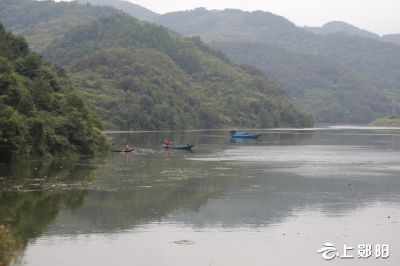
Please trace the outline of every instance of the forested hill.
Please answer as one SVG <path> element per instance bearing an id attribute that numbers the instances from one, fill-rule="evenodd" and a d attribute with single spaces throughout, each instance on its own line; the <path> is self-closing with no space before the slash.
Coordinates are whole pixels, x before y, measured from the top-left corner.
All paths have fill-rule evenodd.
<path id="1" fill-rule="evenodd" d="M 214 40 L 219 41 L 234 41 L 241 40 L 265 42 L 271 42 L 289 49 L 304 52 L 322 54 L 340 61 L 347 66 L 366 76 L 373 78 L 376 83 L 384 88 L 391 89 L 400 87 L 400 46 L 392 43 L 379 41 L 369 38 L 341 33 L 322 35 L 315 34 L 303 28 L 297 27 L 286 19 L 267 12 L 257 11 L 249 12 L 227 9 L 220 11 L 214 10 L 210 11 L 203 8 L 193 10 L 170 13 L 156 17 L 154 21 L 179 32 L 187 36 L 198 35 L 207 42 Z"/>
<path id="2" fill-rule="evenodd" d="M 150 21 L 151 20 L 160 15 L 148 9 L 133 3 L 129 1 L 119 0 L 89 0 L 91 1 L 85 0 L 77 0 L 77 2 L 83 4 L 87 4 L 88 2 L 92 5 L 105 6 L 111 6 L 117 9 L 120 9 L 129 14 L 139 19 L 144 20 Z"/>
<path id="3" fill-rule="evenodd" d="M 318 113 L 318 106 L 309 103 L 311 98 L 322 106 L 327 99 L 324 91 L 333 97 L 338 104 L 339 113 L 347 115 L 334 116 L 336 122 L 348 122 L 349 116 L 353 122 L 364 122 L 364 119 L 357 121 L 352 119 L 359 117 L 374 117 L 391 106 L 381 106 L 387 101 L 386 96 L 390 98 L 389 103 L 393 100 L 397 106 L 400 98 L 400 46 L 393 43 L 380 41 L 370 38 L 347 34 L 342 32 L 323 35 L 316 34 L 305 29 L 296 26 L 286 19 L 268 12 L 257 11 L 253 12 L 247 12 L 239 10 L 227 9 L 221 11 L 198 8 L 193 10 L 168 13 L 155 18 L 154 21 L 188 36 L 199 34 L 204 41 L 231 42 L 231 44 L 216 46 L 224 52 L 228 53 L 230 57 L 239 62 L 244 62 L 262 68 L 268 76 L 273 77 L 291 97 L 298 97 L 295 102 L 307 104 L 302 106 L 311 111 L 324 122 L 332 121 L 331 119 L 325 120 L 325 113 Z M 362 87 L 368 82 L 367 91 L 380 91 L 379 96 L 383 93 L 387 95 L 377 99 L 377 106 L 369 105 L 370 110 L 375 110 L 367 115 L 347 114 L 342 108 L 348 104 L 340 99 L 346 99 L 333 91 L 331 87 L 339 88 L 341 92 L 350 94 Z M 287 60 L 285 53 L 281 54 L 273 54 L 273 62 L 285 62 L 274 66 L 280 66 L 274 69 L 265 66 L 272 64 L 266 54 L 272 55 L 271 51 L 277 51 L 273 46 L 269 46 L 268 42 L 293 51 L 294 61 Z M 314 73 L 319 73 L 317 77 L 330 82 L 318 82 L 318 92 L 311 86 L 308 93 L 295 92 L 293 88 L 300 87 L 306 88 L 314 77 Z M 303 78 L 298 75 L 299 66 L 294 65 L 298 58 L 304 58 L 308 63 L 307 67 L 310 71 L 302 71 Z M 335 72 L 345 73 L 350 69 L 354 70 L 348 73 L 353 77 L 346 80 L 345 86 L 339 85 L 342 81 L 334 77 Z M 355 106 L 362 106 L 372 101 L 364 102 L 365 97 L 353 97 Z M 263 54 L 258 50 L 259 45 L 244 45 L 245 41 L 264 43 Z M 335 65 L 336 70 L 332 71 L 321 72 L 320 69 L 326 69 L 326 65 Z M 321 55 L 318 60 L 318 64 L 308 64 L 316 58 L 312 55 Z M 245 53 L 253 56 L 243 57 Z M 373 99 L 372 93 L 367 98 Z M 361 75 L 353 75 L 354 71 Z M 264 49 L 272 48 L 270 52 Z M 332 102 L 328 100 L 328 107 Z M 261 57 L 266 62 L 261 62 Z M 279 77 L 279 81 L 274 77 Z"/>
<path id="4" fill-rule="evenodd" d="M 194 10 L 169 13 L 156 17 L 153 21 L 177 31 L 187 36 L 198 35 L 207 42 L 214 40 L 219 41 L 236 41 L 240 40 L 264 42 L 270 42 L 292 50 L 310 53 L 317 53 L 328 56 L 341 62 L 347 66 L 368 77 L 372 78 L 379 87 L 392 90 L 400 88 L 400 46 L 392 43 L 379 41 L 369 38 L 341 33 L 336 33 L 324 35 L 315 34 L 303 28 L 298 27 L 286 19 L 268 12 L 256 11 L 250 12 L 228 9 L 221 11 L 214 10 L 210 11 L 203 8 L 199 8 Z"/>
<path id="5" fill-rule="evenodd" d="M 31 47 L 34 51 L 41 52 L 45 46 L 51 43 L 53 39 L 62 37 L 66 31 L 73 27 L 103 16 L 107 16 L 119 11 L 112 7 L 107 7 L 93 6 L 89 4 L 83 5 L 74 1 L 70 2 L 37 1 L 27 0 L 0 0 L 0 19 L 8 30 L 12 30 L 14 33 L 24 35 L 27 39 Z"/>
<path id="6" fill-rule="evenodd" d="M 110 149 L 105 136 L 101 133 L 102 125 L 96 114 L 89 109 L 82 97 L 77 94 L 67 78 L 65 69 L 45 62 L 40 54 L 30 51 L 28 44 L 24 37 L 15 35 L 5 30 L 4 26 L 0 23 L 0 162 L 10 161 L 23 158 L 27 159 L 61 155 L 66 156 L 77 154 L 92 154 L 105 151 Z"/>
<path id="7" fill-rule="evenodd" d="M 280 126 L 309 127 L 313 125 L 312 116 L 296 107 L 283 90 L 265 76 L 261 70 L 246 64 L 238 64 L 232 61 L 223 53 L 206 45 L 198 36 L 187 38 L 171 34 L 165 27 L 139 21 L 126 14 L 115 14 L 109 17 L 104 17 L 68 31 L 64 38 L 54 41 L 44 52 L 45 57 L 54 63 L 69 66 L 72 80 L 83 94 L 90 100 L 100 115 L 108 124 L 108 129 L 135 130 L 159 130 L 199 128 L 246 127 L 276 127 Z"/>
<path id="8" fill-rule="evenodd" d="M 335 33 L 342 32 L 347 33 L 353 35 L 357 35 L 370 38 L 376 39 L 378 40 L 392 42 L 400 45 L 400 34 L 393 34 L 383 35 L 382 37 L 377 34 L 364 30 L 344 22 L 338 21 L 334 21 L 325 24 L 321 27 L 304 27 L 307 29 L 315 33 L 324 35 L 325 34 Z"/>
<path id="9" fill-rule="evenodd" d="M 376 87 L 371 80 L 352 69 L 335 60 L 325 56 L 297 52 L 269 43 L 242 41 L 235 42 L 210 42 L 213 47 L 224 50 L 233 60 L 255 65 L 261 69 L 290 95 L 296 105 L 312 113 L 317 122 L 332 123 L 344 122 L 349 123 L 368 123 L 391 112 L 391 102 L 383 91 Z"/>

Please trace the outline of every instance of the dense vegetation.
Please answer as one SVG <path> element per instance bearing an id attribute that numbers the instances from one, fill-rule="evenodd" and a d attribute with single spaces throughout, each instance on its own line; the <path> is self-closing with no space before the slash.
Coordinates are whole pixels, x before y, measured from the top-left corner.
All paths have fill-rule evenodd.
<path id="1" fill-rule="evenodd" d="M 223 53 L 204 44 L 198 36 L 187 38 L 171 35 L 166 28 L 142 22 L 126 14 L 115 14 L 75 28 L 66 33 L 63 39 L 55 40 L 44 52 L 46 59 L 61 65 L 69 65 L 73 82 L 92 103 L 109 129 L 136 130 L 162 130 L 196 128 L 213 128 L 233 126 L 254 127 L 274 127 L 281 126 L 304 127 L 312 126 L 313 122 L 311 115 L 297 108 L 282 89 L 277 86 L 260 70 L 248 65 L 234 63 Z"/>
<path id="2" fill-rule="evenodd" d="M 117 9 L 120 9 L 129 14 L 139 19 L 148 21 L 155 18 L 156 17 L 160 15 L 148 9 L 133 3 L 129 1 L 119 0 L 89 0 L 91 1 L 85 0 L 77 0 L 77 2 L 83 4 L 87 4 L 88 2 L 92 5 L 107 6 L 111 6 Z"/>
<path id="3" fill-rule="evenodd" d="M 102 125 L 81 97 L 75 92 L 66 75 L 65 69 L 45 62 L 40 54 L 30 51 L 28 44 L 24 37 L 15 35 L 5 30 L 4 26 L 0 23 L 0 162 L 9 161 L 21 158 L 35 158 L 54 155 L 91 154 L 109 149 L 106 138 L 101 132 Z"/>
<path id="4" fill-rule="evenodd" d="M 170 13 L 156 17 L 154 21 L 188 36 L 193 35 L 200 35 L 205 42 L 216 41 L 236 41 L 240 40 L 264 42 L 271 42 L 286 48 L 297 51 L 322 54 L 339 61 L 360 73 L 373 79 L 379 87 L 392 90 L 400 88 L 400 46 L 389 42 L 383 42 L 369 38 L 341 33 L 336 33 L 324 35 L 315 34 L 303 28 L 298 27 L 286 19 L 267 12 L 258 11 L 248 12 L 227 9 L 222 11 L 208 11 L 203 8 L 199 8 L 194 10 Z"/>
<path id="5" fill-rule="evenodd" d="M 352 69 L 362 75 L 352 75 L 351 81 L 342 92 L 363 87 L 366 80 L 370 80 L 368 87 L 374 87 L 385 93 L 389 97 L 399 100 L 400 96 L 400 46 L 392 43 L 379 41 L 374 39 L 343 33 L 335 33 L 324 35 L 315 34 L 303 28 L 296 27 L 293 23 L 283 18 L 267 12 L 258 11 L 250 12 L 228 9 L 221 11 L 214 10 L 210 11 L 203 8 L 199 8 L 194 10 L 170 13 L 156 17 L 154 21 L 188 36 L 197 34 L 210 43 L 213 40 L 222 42 L 250 41 L 255 42 L 272 43 L 288 49 L 313 55 L 324 55 L 328 61 L 320 60 L 321 65 L 314 64 L 310 75 L 304 72 L 306 79 L 311 80 L 313 73 L 319 72 L 324 79 L 330 80 L 333 74 L 328 71 L 321 73 L 320 68 L 326 69 L 325 64 L 332 64 L 333 60 L 340 61 L 333 65 L 340 66 L 339 62 L 348 68 L 343 67 L 340 73 Z M 259 51 L 242 50 L 228 50 L 228 46 L 218 46 L 223 52 L 227 52 L 231 57 L 240 62 L 245 62 L 263 68 L 272 62 L 261 62 L 258 57 Z M 297 103 L 309 101 L 309 97 L 313 97 L 316 101 L 325 102 L 326 94 L 311 88 L 310 93 L 304 94 L 305 99 L 296 99 Z M 286 76 L 290 69 L 276 74 L 286 80 L 279 82 L 285 90 L 294 92 L 291 87 L 287 87 L 282 83 L 292 83 L 292 75 Z M 372 110 L 380 112 L 390 107 L 380 106 L 387 100 L 378 97 L 376 101 L 377 107 L 367 106 Z M 358 101 L 356 105 L 361 106 L 366 104 L 364 97 L 353 97 L 350 102 Z M 339 122 L 348 122 L 347 115 L 343 115 L 346 110 L 342 109 L 336 117 L 341 118 Z M 366 115 L 362 114 L 354 116 L 359 118 L 377 117 L 378 113 Z M 322 91 L 330 91 L 331 83 L 322 84 Z M 310 105 L 312 111 L 322 119 L 326 114 L 319 114 L 317 109 Z M 252 60 L 244 59 L 242 54 L 253 54 Z M 340 97 L 338 102 L 341 107 L 349 104 L 339 100 L 347 97 Z M 242 49 L 255 49 L 256 45 L 250 45 Z M 285 57 L 273 61 L 286 61 Z M 355 121 L 350 119 L 354 122 L 364 122 L 364 119 Z M 239 47 L 242 44 L 231 44 Z M 372 99 L 372 94 L 366 97 Z M 294 57 L 303 57 L 299 54 Z M 307 86 L 307 81 L 302 83 Z M 266 56 L 260 56 L 266 60 Z M 234 54 L 234 51 L 240 54 Z"/>
<path id="6" fill-rule="evenodd" d="M 400 127 L 400 116 L 399 116 L 396 114 L 392 114 L 388 116 L 383 118 L 379 118 L 375 120 L 371 123 L 371 125 L 378 126 L 398 127 Z"/>
<path id="7" fill-rule="evenodd" d="M 357 35 L 370 38 L 377 39 L 377 40 L 393 42 L 393 43 L 400 44 L 400 34 L 394 34 L 384 35 L 381 37 L 377 34 L 364 30 L 344 22 L 338 21 L 335 21 L 324 24 L 322 27 L 308 27 L 306 26 L 305 28 L 315 33 L 324 35 L 325 34 L 335 33 L 342 32 L 353 35 Z"/>
<path id="8" fill-rule="evenodd" d="M 371 80 L 335 60 L 325 56 L 296 52 L 268 43 L 241 41 L 236 42 L 211 42 L 212 46 L 223 50 L 235 61 L 251 64 L 260 68 L 273 80 L 287 92 L 298 106 L 313 113 L 316 122 L 333 123 L 341 122 L 354 123 L 367 123 L 390 112 L 391 108 L 389 99 Z"/>
<path id="9" fill-rule="evenodd" d="M 51 43 L 53 39 L 62 37 L 66 31 L 73 27 L 103 16 L 107 16 L 119 11 L 111 7 L 107 7 L 93 6 L 89 4 L 81 5 L 74 1 L 70 2 L 36 1 L 28 0 L 2 0 L 0 3 L 0 17 L 6 28 L 17 34 L 21 34 L 26 37 L 31 47 L 34 51 L 41 52 L 45 46 Z"/>

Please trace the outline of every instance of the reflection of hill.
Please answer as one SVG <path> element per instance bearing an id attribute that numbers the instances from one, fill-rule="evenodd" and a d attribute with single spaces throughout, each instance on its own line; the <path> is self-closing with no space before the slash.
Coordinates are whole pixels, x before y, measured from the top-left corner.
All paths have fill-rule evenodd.
<path id="1" fill-rule="evenodd" d="M 61 231 L 70 234 L 77 233 L 78 229 L 81 233 L 117 231 L 130 228 L 136 225 L 160 221 L 166 218 L 175 212 L 182 210 L 190 212 L 198 212 L 201 207 L 208 204 L 209 200 L 220 198 L 232 184 L 232 179 L 239 178 L 235 176 L 226 179 L 216 178 L 212 165 L 193 162 L 188 162 L 183 165 L 181 160 L 187 153 L 178 151 L 169 156 L 173 158 L 179 156 L 179 161 L 172 160 L 164 160 L 163 151 L 156 154 L 137 154 L 133 155 L 135 161 L 133 167 L 125 166 L 118 166 L 118 161 L 124 162 L 124 157 L 114 156 L 114 166 L 106 169 L 101 173 L 93 186 L 95 190 L 91 191 L 89 197 L 85 199 L 85 203 L 80 210 L 76 211 L 73 216 L 66 212 L 61 212 L 58 219 L 63 226 L 62 228 L 57 222 L 51 231 Z"/>
<path id="2" fill-rule="evenodd" d="M 281 222 L 305 209 L 320 210 L 327 215 L 344 215 L 378 202 L 398 202 L 398 168 L 397 163 L 399 142 L 392 142 L 385 144 L 380 143 L 392 140 L 394 131 L 385 131 L 372 133 L 368 130 L 299 130 L 282 129 L 261 131 L 262 139 L 255 145 L 244 143 L 240 145 L 229 143 L 229 136 L 223 131 L 201 131 L 186 133 L 168 132 L 111 134 L 117 145 L 128 143 L 136 149 L 130 155 L 113 153 L 105 158 L 107 167 L 97 170 L 102 161 L 92 161 L 88 164 L 82 160 L 75 163 L 59 161 L 44 165 L 38 164 L 1 172 L 6 179 L 0 179 L 0 184 L 8 184 L 1 194 L 0 219 L 13 219 L 6 222 L 18 228 L 18 234 L 25 239 L 45 234 L 49 235 L 103 233 L 113 233 L 152 223 L 186 223 L 191 226 L 210 228 L 217 226 L 227 227 L 248 226 L 270 226 Z M 178 142 L 186 142 L 186 138 L 196 145 L 193 153 L 174 151 L 166 156 L 165 151 L 157 146 L 157 141 L 166 138 Z M 16 192 L 18 185 L 24 191 L 38 182 L 43 190 L 30 192 Z M 29 176 L 29 169 L 38 168 L 36 175 Z M 11 203 L 11 211 L 7 209 L 4 198 Z M 12 176 L 23 177 L 9 182 Z M 62 178 L 59 184 L 55 177 Z M 74 184 L 79 184 L 76 189 L 72 189 Z M 41 182 L 42 176 L 48 176 Z M 54 185 L 59 187 L 51 189 Z"/>
<path id="3" fill-rule="evenodd" d="M 198 227 L 210 228 L 215 226 L 228 227 L 248 226 L 252 227 L 265 226 L 280 223 L 289 217 L 294 216 L 306 209 L 318 210 L 328 216 L 342 216 L 375 204 L 381 201 L 387 201 L 381 196 L 391 188 L 387 187 L 376 189 L 376 183 L 371 179 L 366 182 L 359 180 L 317 180 L 285 173 L 277 173 L 265 172 L 257 176 L 246 178 L 219 199 L 213 199 L 196 214 L 185 212 L 175 214 L 165 221 L 170 222 L 186 223 Z M 389 184 L 395 185 L 394 179 Z"/>
<path id="4" fill-rule="evenodd" d="M 88 194 L 87 187 L 95 179 L 95 172 L 98 167 L 97 163 L 103 163 L 97 159 L 94 161 L 87 157 L 77 159 L 55 160 L 42 162 L 38 161 L 24 164 L 15 164 L 1 165 L 0 168 L 1 175 L 0 180 L 0 223 L 12 228 L 14 237 L 19 240 L 14 244 L 19 245 L 21 244 L 26 245 L 29 239 L 36 238 L 44 233 L 57 216 L 60 208 L 64 206 L 71 210 L 75 210 L 82 206 L 84 199 Z"/>
<path id="5" fill-rule="evenodd" d="M 249 159 L 243 163 L 236 160 L 241 157 L 261 156 L 253 146 L 240 146 L 207 155 L 196 156 L 190 162 L 170 160 L 156 164 L 163 154 L 134 154 L 135 173 L 129 174 L 131 168 L 127 165 L 122 165 L 124 158 L 115 158 L 113 163 L 114 167 L 100 174 L 93 186 L 98 189 L 90 193 L 81 209 L 71 214 L 67 211 L 61 212 L 49 234 L 77 234 L 99 232 L 113 232 L 127 229 L 140 225 L 156 222 L 186 223 L 196 227 L 208 227 L 264 226 L 279 223 L 291 216 L 295 216 L 303 209 L 317 209 L 328 215 L 344 215 L 374 203 L 389 200 L 381 195 L 394 192 L 390 188 L 395 182 L 394 174 L 385 180 L 386 186 L 376 187 L 375 174 L 384 172 L 378 171 L 367 176 L 368 169 L 362 172 L 363 162 L 356 161 L 357 167 L 350 163 L 350 167 L 338 164 L 332 166 L 343 169 L 335 176 L 329 167 L 325 169 L 319 161 L 324 161 L 330 153 L 336 153 L 335 148 L 322 154 L 316 154 L 314 158 L 308 158 L 315 151 L 305 148 L 303 155 L 307 158 L 298 163 L 299 156 L 294 155 L 282 161 L 288 151 L 294 151 L 291 145 L 276 145 L 272 146 L 258 147 L 257 149 L 265 148 L 264 152 L 270 155 L 264 160 Z M 234 154 L 235 158 L 223 157 L 227 154 Z M 356 152 L 361 154 L 366 151 L 360 150 Z M 282 143 L 290 143 L 281 138 Z M 287 134 L 288 141 L 293 137 Z M 314 150 L 322 149 L 319 145 Z M 391 175 L 388 170 L 384 175 Z M 315 177 L 308 174 L 315 172 Z M 195 158 L 206 160 L 201 162 Z M 298 152 L 303 152 L 299 146 Z M 176 153 L 171 156 L 181 156 Z"/>
<path id="6" fill-rule="evenodd" d="M 285 131 L 267 134 L 263 133 L 263 139 L 257 146 L 241 145 L 230 149 L 226 149 L 211 155 L 192 158 L 197 161 L 220 163 L 225 167 L 234 169 L 233 175 L 242 175 L 246 178 L 238 178 L 233 186 L 220 198 L 209 201 L 207 205 L 201 208 L 198 214 L 182 213 L 173 216 L 166 221 L 182 222 L 208 228 L 212 225 L 232 226 L 245 225 L 266 225 L 279 222 L 289 216 L 294 216 L 303 209 L 317 209 L 327 215 L 338 216 L 345 215 L 368 206 L 381 202 L 399 202 L 397 189 L 398 169 L 396 160 L 399 156 L 399 144 L 396 130 L 362 130 L 342 129 L 340 130 L 319 130 L 315 132 Z M 240 173 L 235 169 L 241 169 Z"/>
<path id="7" fill-rule="evenodd" d="M 100 173 L 82 208 L 71 215 L 66 211 L 62 211 L 49 234 L 66 233 L 70 234 L 118 231 L 153 222 L 187 223 L 198 227 L 213 225 L 231 226 L 244 225 L 266 225 L 279 222 L 305 208 L 320 209 L 329 215 L 343 215 L 374 202 L 387 201 L 381 196 L 391 191 L 393 171 L 378 168 L 372 171 L 373 166 L 367 167 L 371 153 L 384 158 L 378 147 L 370 145 L 377 139 L 382 140 L 380 135 L 366 135 L 346 134 L 342 131 L 322 130 L 316 132 L 308 130 L 282 130 L 276 131 L 265 131 L 257 145 L 235 145 L 228 142 L 229 138 L 224 131 L 200 131 L 187 134 L 197 146 L 192 154 L 177 152 L 164 157 L 164 150 L 155 149 L 142 152 L 136 149 L 127 162 L 124 156 L 115 155 L 110 167 Z M 183 142 L 184 134 L 172 133 L 153 133 L 111 134 L 122 143 L 141 143 L 140 148 L 149 147 L 149 139 L 159 140 L 165 138 Z M 388 186 L 376 188 L 376 175 L 384 175 L 390 177 L 385 180 Z M 383 160 L 378 163 L 385 166 L 387 161 Z M 127 136 L 134 136 L 134 142 Z"/>

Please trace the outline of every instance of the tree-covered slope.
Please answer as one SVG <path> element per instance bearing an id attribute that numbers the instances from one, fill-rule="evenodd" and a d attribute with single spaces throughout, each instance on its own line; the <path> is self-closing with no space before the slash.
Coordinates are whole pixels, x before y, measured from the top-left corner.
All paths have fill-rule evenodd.
<path id="1" fill-rule="evenodd" d="M 359 123 L 367 123 L 386 114 L 391 111 L 390 102 L 386 94 L 376 87 L 372 81 L 350 68 L 345 66 L 338 61 L 325 56 L 293 51 L 268 43 L 239 41 L 237 42 L 210 42 L 212 46 L 218 49 L 223 49 L 233 60 L 253 65 L 263 70 L 267 75 L 286 91 L 298 106 L 312 113 L 317 122 L 330 123 L 344 122 Z"/>
<path id="2" fill-rule="evenodd" d="M 383 42 L 369 38 L 362 37 L 340 33 L 339 33 L 325 35 L 314 50 L 310 49 L 310 51 L 315 51 L 321 54 L 328 56 L 337 60 L 367 77 L 371 78 L 378 87 L 388 89 L 400 93 L 400 46 L 389 42 Z"/>
<path id="3" fill-rule="evenodd" d="M 77 2 L 83 4 L 87 4 L 88 2 L 92 5 L 105 6 L 111 6 L 117 9 L 123 10 L 125 12 L 139 19 L 144 20 L 150 21 L 151 20 L 160 15 L 148 9 L 133 3 L 129 1 L 117 0 L 89 0 L 91 1 L 85 0 L 77 0 Z"/>
<path id="4" fill-rule="evenodd" d="M 102 118 L 108 123 L 109 128 L 128 130 L 145 130 L 154 129 L 158 130 L 241 126 L 252 127 L 266 127 L 281 126 L 304 127 L 312 126 L 313 122 L 311 115 L 297 108 L 282 89 L 266 77 L 262 71 L 251 66 L 233 62 L 219 50 L 214 49 L 203 43 L 199 37 L 185 38 L 173 35 L 164 27 L 142 22 L 126 14 L 115 14 L 77 27 L 67 32 L 64 38 L 54 41 L 44 52 L 46 58 L 55 63 L 69 66 L 73 82 L 93 104 Z"/>
<path id="5" fill-rule="evenodd" d="M 15 35 L 5 30 L 4 26 L 0 23 L 0 162 L 9 161 L 22 158 L 37 158 L 47 156 L 82 154 L 92 154 L 109 149 L 106 137 L 99 131 L 102 127 L 95 113 L 90 110 L 82 97 L 78 95 L 70 84 L 64 68 L 53 66 L 43 60 L 41 55 L 30 51 L 28 44 L 24 37 Z"/>
<path id="6" fill-rule="evenodd" d="M 312 55 L 321 55 L 325 57 L 328 65 L 334 64 L 337 68 L 342 65 L 341 73 L 349 71 L 349 67 L 361 75 L 352 75 L 351 82 L 345 86 L 346 90 L 355 90 L 364 86 L 365 82 L 369 80 L 367 88 L 375 87 L 389 96 L 399 101 L 400 95 L 400 46 L 392 43 L 379 41 L 371 38 L 347 34 L 342 32 L 323 35 L 315 34 L 303 28 L 297 27 L 286 19 L 267 12 L 258 11 L 250 12 L 227 9 L 222 11 L 214 10 L 210 11 L 203 8 L 193 10 L 169 13 L 155 18 L 156 22 L 175 30 L 187 36 L 198 34 L 205 40 L 209 42 L 213 41 L 226 42 L 247 41 L 265 43 L 272 43 L 291 50 Z M 269 62 L 260 62 L 259 58 L 266 58 L 265 56 L 253 57 L 251 61 L 241 56 L 245 54 L 260 54 L 258 50 L 249 51 L 258 45 L 241 46 L 244 50 L 236 49 L 229 51 L 228 46 L 217 46 L 236 60 L 261 67 L 270 64 Z M 291 90 L 290 80 L 298 74 L 293 73 L 284 68 L 277 68 L 283 71 L 275 74 L 281 78 L 279 82 L 285 90 Z M 326 99 L 325 95 L 309 89 L 310 94 L 304 95 L 305 99 L 296 99 L 296 103 L 300 100 L 308 102 L 311 97 L 322 103 Z M 317 71 L 320 66 L 314 64 L 316 68 L 309 72 L 302 71 L 303 85 L 313 78 L 313 74 Z M 322 90 L 330 91 L 330 83 L 320 84 Z M 373 110 L 380 112 L 389 107 L 373 107 Z M 357 105 L 365 105 L 361 95 Z M 346 102 L 341 102 L 342 96 L 338 102 L 340 106 L 346 106 Z M 287 61 L 284 57 L 275 61 Z M 339 122 L 350 121 L 346 118 Z M 327 72 L 326 79 L 331 74 Z M 321 119 L 325 114 L 319 114 Z M 365 120 L 356 121 L 350 120 L 356 122 L 362 122 Z M 344 118 L 349 116 L 339 115 Z M 336 64 L 331 60 L 337 60 Z M 325 63 L 320 60 L 321 65 Z M 386 101 L 377 100 L 382 103 Z M 286 87 L 285 82 L 290 86 Z"/>
<path id="7" fill-rule="evenodd" d="M 395 127 L 400 127 L 400 117 L 396 114 L 392 114 L 386 117 L 380 118 L 379 118 L 373 121 L 370 125 L 377 126 Z"/>
<path id="8" fill-rule="evenodd" d="M 394 90 L 400 89 L 400 46 L 387 42 L 383 42 L 369 38 L 341 33 L 322 35 L 315 34 L 303 28 L 298 27 L 286 19 L 267 12 L 258 11 L 248 12 L 227 9 L 222 11 L 213 10 L 209 11 L 203 8 L 193 10 L 169 13 L 155 18 L 154 21 L 179 32 L 187 36 L 198 35 L 207 42 L 214 40 L 219 41 L 236 41 L 240 40 L 264 42 L 270 42 L 289 49 L 303 52 L 318 53 L 335 59 L 362 74 L 373 79 L 379 87 Z"/>
<path id="9" fill-rule="evenodd" d="M 85 5 L 81 5 L 74 1 L 70 2 L 37 1 L 25 0 L 2 0 L 0 3 L 0 18 L 7 29 L 11 30 L 15 33 L 24 35 L 27 39 L 31 47 L 34 51 L 41 52 L 45 46 L 52 42 L 53 39 L 62 37 L 67 30 L 76 26 L 103 16 L 107 16 L 117 12 L 117 9 L 110 7 L 93 6 L 89 4 Z"/>

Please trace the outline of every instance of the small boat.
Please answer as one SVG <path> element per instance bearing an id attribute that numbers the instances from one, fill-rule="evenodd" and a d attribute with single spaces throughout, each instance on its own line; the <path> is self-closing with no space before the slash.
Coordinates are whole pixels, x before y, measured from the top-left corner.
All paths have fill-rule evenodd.
<path id="1" fill-rule="evenodd" d="M 234 138 L 257 138 L 262 135 L 261 134 L 257 134 L 251 135 L 253 134 L 249 134 L 246 132 L 240 132 L 236 130 L 230 130 L 228 134 Z"/>
<path id="2" fill-rule="evenodd" d="M 123 150 L 113 150 L 113 152 L 132 152 L 133 150 L 133 148 L 128 149 L 126 150 L 127 149 Z"/>
<path id="3" fill-rule="evenodd" d="M 179 149 L 190 149 L 196 145 L 187 144 L 189 145 L 171 145 L 173 146 L 169 145 L 160 145 L 163 146 L 164 148 Z"/>

